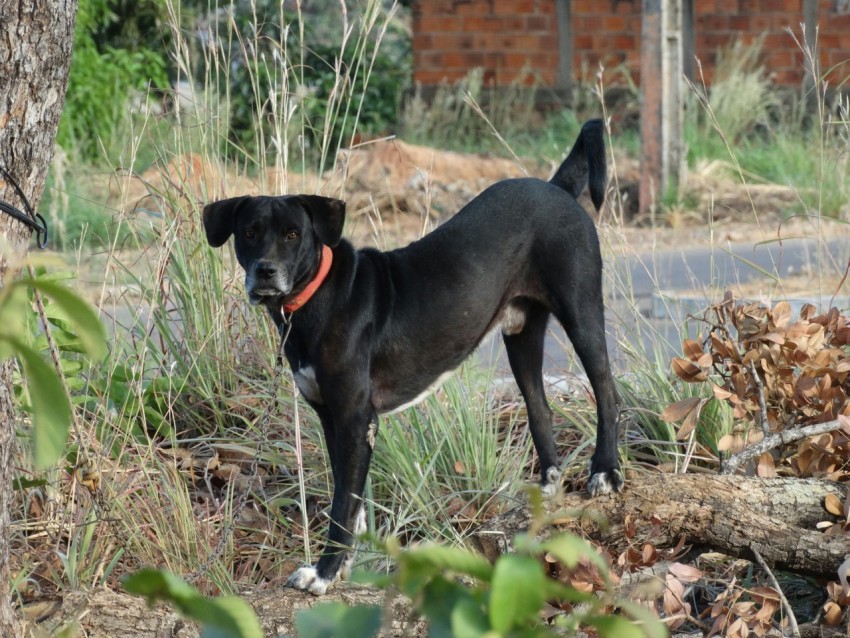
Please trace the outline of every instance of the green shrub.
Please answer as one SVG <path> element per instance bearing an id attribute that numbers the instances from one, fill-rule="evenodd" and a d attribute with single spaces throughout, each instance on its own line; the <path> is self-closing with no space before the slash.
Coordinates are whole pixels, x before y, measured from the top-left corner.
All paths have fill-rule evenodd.
<path id="1" fill-rule="evenodd" d="M 99 36 L 115 19 L 109 0 L 80 0 L 74 39 L 73 56 L 66 97 L 66 102 L 57 137 L 57 143 L 68 151 L 75 150 L 86 160 L 95 161 L 101 156 L 101 144 L 107 144 L 127 115 L 127 107 L 130 101 L 149 87 L 160 88 L 168 86 L 165 57 L 162 52 L 137 44 L 133 49 L 116 47 Z"/>

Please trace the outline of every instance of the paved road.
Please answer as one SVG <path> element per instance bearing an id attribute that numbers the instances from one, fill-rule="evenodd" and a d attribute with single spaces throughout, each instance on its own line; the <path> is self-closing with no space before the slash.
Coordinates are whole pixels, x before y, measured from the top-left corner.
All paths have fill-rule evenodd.
<path id="1" fill-rule="evenodd" d="M 660 350 L 659 356 L 668 357 L 679 352 L 686 328 L 694 334 L 699 330 L 695 322 L 686 322 L 687 315 L 707 306 L 708 293 L 719 294 L 729 286 L 762 279 L 768 284 L 770 275 L 782 277 L 820 271 L 834 273 L 843 272 L 850 258 L 850 240 L 842 238 L 823 242 L 810 239 L 796 239 L 764 244 L 740 243 L 714 248 L 669 249 L 648 254 L 620 258 L 607 264 L 606 317 L 610 353 L 618 370 L 629 370 L 628 354 L 620 344 L 624 343 L 635 349 Z M 553 324 L 547 337 L 546 356 L 547 374 L 555 377 L 575 368 L 574 356 L 559 325 Z M 509 368 L 497 337 L 481 346 L 480 355 L 483 364 L 497 362 L 500 371 L 507 373 Z M 846 292 L 835 299 L 834 304 L 844 308 L 850 305 Z M 820 305 L 830 301 L 812 296 L 804 300 Z M 694 290 L 705 290 L 706 294 L 693 294 Z M 623 290 L 633 291 L 627 297 Z"/>

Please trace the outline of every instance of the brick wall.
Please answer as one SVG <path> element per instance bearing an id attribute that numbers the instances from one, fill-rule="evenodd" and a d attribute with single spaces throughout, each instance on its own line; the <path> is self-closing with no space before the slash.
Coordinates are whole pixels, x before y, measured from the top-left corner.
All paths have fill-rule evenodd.
<path id="1" fill-rule="evenodd" d="M 414 81 L 423 85 L 434 85 L 444 81 L 455 81 L 465 77 L 471 68 L 483 67 L 485 84 L 500 86 L 507 85 L 524 75 L 523 69 L 533 70 L 539 82 L 549 86 L 554 83 L 558 62 L 558 34 L 554 0 L 419 0 L 413 6 L 413 39 Z M 529 85 L 535 80 L 530 76 L 521 79 Z"/>
<path id="2" fill-rule="evenodd" d="M 509 84 L 520 76 L 524 66 L 534 70 L 543 85 L 554 86 L 558 60 L 558 26 L 554 0 L 419 0 L 414 4 L 413 21 L 414 82 L 427 86 L 460 79 L 473 67 L 483 67 L 486 83 L 498 86 Z M 739 38 L 747 42 L 763 36 L 763 63 L 778 84 L 799 85 L 805 74 L 804 55 L 786 30 L 791 27 L 798 39 L 802 39 L 803 0 L 694 0 L 694 53 L 699 58 L 707 82 L 711 82 L 718 50 Z M 641 16 L 641 0 L 571 0 L 572 58 L 573 79 L 592 81 L 601 62 L 605 66 L 606 84 L 623 82 L 624 73 L 639 84 Z M 833 88 L 841 84 L 848 88 L 850 72 L 850 0 L 817 0 L 817 12 L 819 61 Z"/>

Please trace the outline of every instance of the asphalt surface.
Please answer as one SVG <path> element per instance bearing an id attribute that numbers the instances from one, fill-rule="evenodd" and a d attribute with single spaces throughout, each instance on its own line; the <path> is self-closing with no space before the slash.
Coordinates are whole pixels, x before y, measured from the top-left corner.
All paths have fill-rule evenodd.
<path id="1" fill-rule="evenodd" d="M 850 258 L 850 240 L 841 238 L 822 242 L 812 239 L 794 239 L 768 243 L 739 243 L 710 248 L 669 249 L 611 260 L 606 265 L 606 324 L 609 352 L 616 372 L 626 372 L 635 362 L 629 358 L 628 349 L 641 350 L 662 357 L 670 357 L 680 353 L 682 339 L 699 333 L 700 322 L 690 317 L 708 306 L 712 297 L 735 285 L 762 280 L 769 284 L 771 277 L 785 277 L 817 272 L 843 273 Z M 546 344 L 545 373 L 552 379 L 579 372 L 575 356 L 561 327 L 554 322 L 550 326 Z M 479 357 L 484 365 L 497 364 L 498 375 L 510 373 L 500 338 L 496 335 L 480 346 Z M 821 307 L 831 300 L 812 294 L 792 300 L 792 306 L 809 302 Z M 847 293 L 836 297 L 832 303 L 840 308 L 850 306 Z"/>

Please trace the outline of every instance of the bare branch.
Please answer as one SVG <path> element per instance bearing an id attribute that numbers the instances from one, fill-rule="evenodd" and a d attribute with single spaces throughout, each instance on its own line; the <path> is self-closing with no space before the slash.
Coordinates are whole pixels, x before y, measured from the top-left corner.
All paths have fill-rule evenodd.
<path id="1" fill-rule="evenodd" d="M 778 593 L 779 597 L 789 621 L 790 629 L 793 636 L 800 638 L 801 634 L 793 611 L 790 605 L 773 573 L 758 550 L 753 547 L 752 552 L 757 562 L 767 575 L 773 587 Z"/>
<path id="2" fill-rule="evenodd" d="M 842 427 L 849 422 L 847 417 L 840 416 L 837 420 L 781 431 L 766 437 L 761 441 L 747 447 L 739 453 L 724 461 L 720 474 L 725 475 L 734 474 L 740 466 L 759 456 L 765 452 L 790 443 L 809 437 L 834 431 Z"/>

